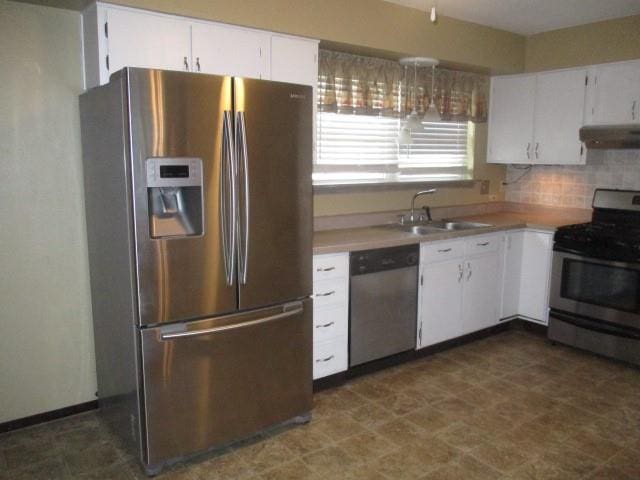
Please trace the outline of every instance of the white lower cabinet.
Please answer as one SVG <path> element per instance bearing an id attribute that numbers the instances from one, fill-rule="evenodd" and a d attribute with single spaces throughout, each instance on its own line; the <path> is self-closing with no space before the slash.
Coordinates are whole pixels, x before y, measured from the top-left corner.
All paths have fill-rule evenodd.
<path id="1" fill-rule="evenodd" d="M 421 258 L 418 318 L 418 333 L 417 348 L 425 347 L 494 325 L 499 319 L 501 260 L 502 239 L 500 235 L 479 235 L 460 240 L 424 243 L 421 247 Z"/>
<path id="2" fill-rule="evenodd" d="M 467 257 L 464 271 L 465 275 L 463 293 L 462 324 L 463 334 L 469 333 L 495 325 L 499 320 L 500 310 L 499 306 L 500 284 L 500 259 L 497 251 L 472 257 Z"/>
<path id="3" fill-rule="evenodd" d="M 517 317 L 540 323 L 547 324 L 548 320 L 549 295 L 553 238 L 553 233 L 545 231 L 525 230 L 505 233 L 504 270 L 502 292 L 502 318 Z"/>
<path id="4" fill-rule="evenodd" d="M 313 314 L 313 378 L 316 379 L 347 370 L 348 364 L 348 325 L 349 253 L 340 253 L 337 254 L 313 255 L 313 295 L 314 299 Z"/>

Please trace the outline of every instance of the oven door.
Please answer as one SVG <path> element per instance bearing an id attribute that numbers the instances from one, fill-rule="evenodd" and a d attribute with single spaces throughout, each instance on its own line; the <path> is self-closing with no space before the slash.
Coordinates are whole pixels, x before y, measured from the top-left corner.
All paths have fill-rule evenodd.
<path id="1" fill-rule="evenodd" d="M 640 264 L 618 262 L 596 259 L 554 249 L 550 298 L 550 308 L 632 328 L 640 329 Z"/>

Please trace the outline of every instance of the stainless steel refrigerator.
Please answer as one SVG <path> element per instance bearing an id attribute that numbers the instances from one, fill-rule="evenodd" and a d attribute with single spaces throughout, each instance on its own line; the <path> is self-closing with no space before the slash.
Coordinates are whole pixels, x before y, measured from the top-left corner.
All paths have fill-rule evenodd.
<path id="1" fill-rule="evenodd" d="M 312 88 L 305 86 L 251 79 L 129 68 L 115 74 L 108 84 L 91 90 L 80 96 L 86 210 L 99 402 L 105 417 L 136 450 L 147 473 L 154 473 L 175 460 L 241 439 L 279 423 L 309 420 L 312 389 L 312 306 L 311 302 L 312 216 L 311 170 L 312 156 Z"/>

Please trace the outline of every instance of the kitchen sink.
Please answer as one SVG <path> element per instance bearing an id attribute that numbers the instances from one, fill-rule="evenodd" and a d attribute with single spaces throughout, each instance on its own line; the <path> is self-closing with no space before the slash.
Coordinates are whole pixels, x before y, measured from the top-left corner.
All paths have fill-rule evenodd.
<path id="1" fill-rule="evenodd" d="M 443 220 L 441 221 L 436 221 L 408 224 L 403 224 L 397 223 L 388 225 L 389 228 L 397 229 L 403 231 L 417 235 L 425 235 L 437 233 L 442 233 L 446 231 L 456 231 L 480 228 L 491 227 L 492 225 L 483 223 L 459 221 L 451 221 Z"/>

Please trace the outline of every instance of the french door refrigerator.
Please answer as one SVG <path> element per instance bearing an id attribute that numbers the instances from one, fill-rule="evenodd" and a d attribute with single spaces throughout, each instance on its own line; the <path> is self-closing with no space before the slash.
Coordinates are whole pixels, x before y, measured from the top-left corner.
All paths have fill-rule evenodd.
<path id="1" fill-rule="evenodd" d="M 127 68 L 113 75 L 109 83 L 80 96 L 86 210 L 99 403 L 106 419 L 135 448 L 147 473 L 155 473 L 168 463 L 207 449 L 219 447 L 286 421 L 308 421 L 311 409 L 312 379 L 312 306 L 311 302 L 312 214 L 311 178 L 312 138 L 312 88 L 305 86 L 259 80 L 167 71 Z"/>

